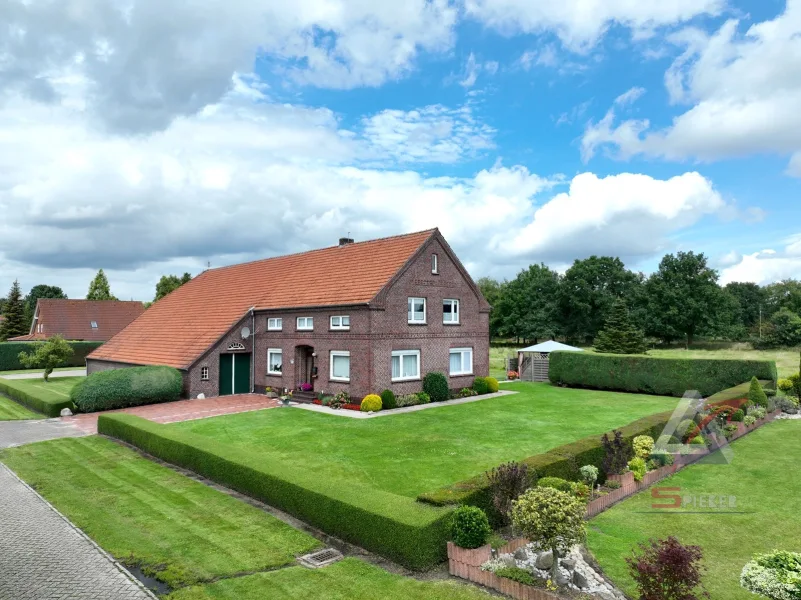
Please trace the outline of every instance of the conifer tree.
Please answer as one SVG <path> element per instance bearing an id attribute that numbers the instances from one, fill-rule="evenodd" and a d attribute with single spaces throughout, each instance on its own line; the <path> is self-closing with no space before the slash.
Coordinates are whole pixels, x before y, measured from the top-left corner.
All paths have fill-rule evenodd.
<path id="1" fill-rule="evenodd" d="M 4 304 L 3 313 L 4 319 L 0 325 L 0 341 L 4 341 L 9 338 L 27 334 L 30 329 L 26 327 L 25 310 L 19 283 L 15 280 L 12 286 L 7 299 Z"/>
<path id="2" fill-rule="evenodd" d="M 595 340 L 595 350 L 602 353 L 625 354 L 641 354 L 646 352 L 646 346 L 643 333 L 631 321 L 628 309 L 622 300 L 616 300 L 611 308 L 603 330 L 599 332 Z"/>
<path id="3" fill-rule="evenodd" d="M 109 283 L 103 269 L 100 269 L 95 277 L 90 284 L 86 299 L 89 300 L 116 300 L 118 299 L 111 294 Z"/>

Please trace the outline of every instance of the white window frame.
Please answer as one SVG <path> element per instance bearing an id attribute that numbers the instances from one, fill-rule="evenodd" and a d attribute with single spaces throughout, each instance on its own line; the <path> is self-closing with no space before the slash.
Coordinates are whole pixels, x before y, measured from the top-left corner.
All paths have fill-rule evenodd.
<path id="1" fill-rule="evenodd" d="M 296 317 L 296 331 L 313 331 L 314 327 L 313 320 L 314 322 L 314 317 L 309 316 L 307 317 Z M 302 319 L 303 320 L 308 323 L 311 325 L 301 327 L 300 323 Z"/>
<path id="2" fill-rule="evenodd" d="M 90 327 L 93 329 L 97 329 L 98 327 L 97 321 L 90 321 Z"/>
<path id="3" fill-rule="evenodd" d="M 271 355 L 276 354 L 281 354 L 281 363 L 282 369 L 284 364 L 283 357 L 283 353 L 282 349 L 278 348 L 269 348 L 267 352 L 267 375 L 283 375 L 283 371 L 273 371 L 270 369 L 271 363 Z"/>
<path id="4" fill-rule="evenodd" d="M 282 318 L 278 317 L 267 318 L 267 331 L 282 331 Z"/>
<path id="5" fill-rule="evenodd" d="M 391 354 L 392 358 L 399 357 L 401 369 L 402 373 L 403 361 L 403 356 L 413 355 L 416 357 L 417 367 L 417 375 L 409 377 L 392 377 L 392 359 L 390 363 L 390 374 L 392 383 L 393 382 L 412 381 L 421 380 L 421 369 L 420 350 L 401 350 L 399 351 L 393 351 Z"/>
<path id="6" fill-rule="evenodd" d="M 350 319 L 349 315 L 335 315 L 330 317 L 330 330 L 350 330 Z M 345 319 L 347 319 L 347 324 L 343 324 Z M 338 324 L 335 324 L 335 319 L 338 320 Z"/>
<path id="7" fill-rule="evenodd" d="M 350 351 L 330 351 L 329 368 L 329 378 L 331 381 L 344 382 L 350 382 Z M 334 376 L 334 357 L 347 357 L 349 365 L 348 374 L 347 378 Z"/>
<path id="8" fill-rule="evenodd" d="M 438 256 L 436 253 L 432 254 L 432 274 L 439 274 L 438 265 Z"/>
<path id="9" fill-rule="evenodd" d="M 443 324 L 448 325 L 460 325 L 460 301 L 457 299 L 443 299 Z M 451 303 L 452 309 L 451 316 L 455 315 L 455 320 L 448 321 L 445 319 L 446 315 L 444 309 L 445 303 Z M 453 310 L 455 307 L 455 311 Z"/>
<path id="10" fill-rule="evenodd" d="M 473 348 L 451 348 L 449 352 L 449 374 L 451 377 L 458 376 L 473 375 Z M 461 371 L 455 372 L 450 371 L 450 356 L 458 352 L 461 356 Z M 464 370 L 465 364 L 465 353 L 470 352 L 470 359 L 469 370 Z"/>
<path id="11" fill-rule="evenodd" d="M 209 368 L 208 366 L 205 366 L 201 367 L 201 381 L 209 381 Z"/>
<path id="12" fill-rule="evenodd" d="M 39 333 L 43 333 L 43 324 L 41 323 L 39 323 L 37 332 Z"/>
<path id="13" fill-rule="evenodd" d="M 426 324 L 427 320 L 427 302 L 426 298 L 422 297 L 409 297 L 407 301 L 407 318 L 409 324 Z M 423 305 L 423 316 L 422 320 L 418 320 L 414 318 L 415 314 L 414 310 L 409 311 L 409 308 L 414 306 L 414 302 L 422 299 Z M 409 314 L 411 311 L 411 315 Z"/>

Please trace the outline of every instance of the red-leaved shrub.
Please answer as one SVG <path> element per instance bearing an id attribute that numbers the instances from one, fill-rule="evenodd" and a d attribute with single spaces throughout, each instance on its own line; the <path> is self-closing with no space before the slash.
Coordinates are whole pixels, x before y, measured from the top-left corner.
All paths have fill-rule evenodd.
<path id="1" fill-rule="evenodd" d="M 685 546 L 676 538 L 671 536 L 663 540 L 653 540 L 639 545 L 639 552 L 635 551 L 632 557 L 625 559 L 631 575 L 637 585 L 640 595 L 638 600 L 697 600 L 701 598 L 709 598 L 709 594 L 704 590 L 701 581 L 704 568 L 700 565 L 703 555 L 700 546 Z"/>

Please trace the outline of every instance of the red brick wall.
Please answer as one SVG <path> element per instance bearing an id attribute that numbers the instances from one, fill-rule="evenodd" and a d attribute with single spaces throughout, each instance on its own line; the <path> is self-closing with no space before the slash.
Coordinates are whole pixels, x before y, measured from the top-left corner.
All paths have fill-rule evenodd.
<path id="1" fill-rule="evenodd" d="M 229 353 L 228 348 L 231 344 L 240 343 L 245 346 L 245 350 L 232 352 L 230 353 L 252 353 L 253 343 L 253 328 L 251 316 L 247 315 L 235 325 L 231 329 L 220 341 L 209 349 L 189 370 L 186 378 L 187 396 L 195 399 L 201 392 L 207 397 L 213 397 L 219 395 L 219 374 L 220 354 Z M 242 339 L 241 333 L 242 327 L 248 327 L 251 331 L 251 336 L 247 339 Z M 209 367 L 209 376 L 207 381 L 202 380 L 202 367 Z M 250 362 L 254 360 L 253 354 Z"/>

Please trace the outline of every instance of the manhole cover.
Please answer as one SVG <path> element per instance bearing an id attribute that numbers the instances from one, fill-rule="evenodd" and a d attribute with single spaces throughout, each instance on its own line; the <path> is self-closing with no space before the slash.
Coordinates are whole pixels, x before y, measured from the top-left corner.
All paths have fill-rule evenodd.
<path id="1" fill-rule="evenodd" d="M 335 549 L 331 548 L 327 548 L 316 552 L 302 556 L 298 559 L 301 564 L 310 568 L 318 568 L 326 566 L 342 559 L 343 557 L 342 553 Z"/>

